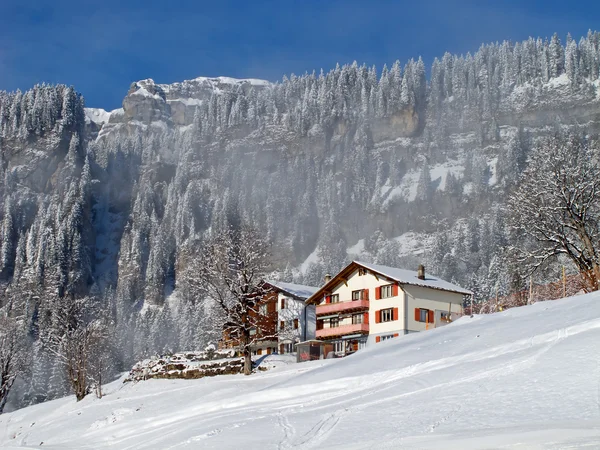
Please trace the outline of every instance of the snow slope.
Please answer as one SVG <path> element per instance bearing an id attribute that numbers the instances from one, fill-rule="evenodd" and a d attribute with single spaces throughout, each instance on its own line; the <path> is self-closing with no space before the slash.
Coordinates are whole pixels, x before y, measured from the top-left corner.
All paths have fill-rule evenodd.
<path id="1" fill-rule="evenodd" d="M 0 416 L 0 449 L 24 447 L 41 448 L 192 449 L 264 448 L 269 449 L 318 449 L 531 448 L 600 448 L 600 297 L 599 293 L 550 302 L 545 302 L 488 316 L 466 317 L 446 327 L 383 342 L 344 359 L 289 365 L 251 376 L 226 376 L 196 380 L 155 380 L 123 385 L 118 381 L 106 386 L 107 395 L 101 401 L 90 396 L 77 404 L 72 396 Z"/>

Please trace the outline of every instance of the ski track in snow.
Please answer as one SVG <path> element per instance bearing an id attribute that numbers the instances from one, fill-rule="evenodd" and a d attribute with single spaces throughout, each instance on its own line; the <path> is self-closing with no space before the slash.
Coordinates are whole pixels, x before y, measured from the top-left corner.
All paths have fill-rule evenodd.
<path id="1" fill-rule="evenodd" d="M 330 434 L 338 424 L 344 414 L 344 410 L 338 410 L 333 413 L 327 415 L 315 424 L 302 438 L 297 445 L 294 445 L 294 448 L 301 449 L 307 449 L 314 448 L 320 445 Z"/>
<path id="2" fill-rule="evenodd" d="M 292 444 L 291 443 L 296 433 L 296 431 L 289 421 L 288 417 L 281 412 L 278 415 L 278 422 L 284 434 L 284 437 L 282 441 L 281 440 L 278 446 L 279 450 L 286 450 L 292 448 Z"/>

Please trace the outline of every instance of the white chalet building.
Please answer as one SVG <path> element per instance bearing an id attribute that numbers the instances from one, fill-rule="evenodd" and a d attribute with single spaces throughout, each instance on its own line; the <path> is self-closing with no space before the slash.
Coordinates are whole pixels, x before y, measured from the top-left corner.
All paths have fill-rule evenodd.
<path id="1" fill-rule="evenodd" d="M 328 281 L 307 300 L 307 304 L 316 305 L 316 339 L 332 345 L 336 355 L 345 355 L 369 345 L 410 333 L 422 331 L 444 325 L 461 316 L 464 297 L 473 294 L 467 290 L 433 276 L 425 275 L 424 266 L 419 266 L 418 272 L 367 263 L 354 261 Z"/>
<path id="2" fill-rule="evenodd" d="M 273 287 L 273 291 L 277 293 L 277 320 L 278 350 L 280 354 L 295 353 L 296 349 L 295 347 L 298 342 L 315 339 L 316 325 L 316 309 L 315 305 L 306 304 L 306 300 L 316 292 L 319 288 L 290 283 L 275 281 L 267 281 L 267 283 Z"/>

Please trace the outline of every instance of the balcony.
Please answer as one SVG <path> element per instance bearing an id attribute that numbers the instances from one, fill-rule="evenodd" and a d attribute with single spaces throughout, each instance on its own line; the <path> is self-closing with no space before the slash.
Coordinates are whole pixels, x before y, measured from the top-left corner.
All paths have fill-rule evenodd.
<path id="1" fill-rule="evenodd" d="M 353 334 L 367 334 L 369 331 L 369 324 L 351 324 L 330 328 L 324 328 L 316 331 L 316 338 L 329 338 L 346 335 Z"/>
<path id="2" fill-rule="evenodd" d="M 317 316 L 329 314 L 348 312 L 354 311 L 367 310 L 369 309 L 369 300 L 355 300 L 353 301 L 349 301 L 317 305 L 316 310 Z"/>

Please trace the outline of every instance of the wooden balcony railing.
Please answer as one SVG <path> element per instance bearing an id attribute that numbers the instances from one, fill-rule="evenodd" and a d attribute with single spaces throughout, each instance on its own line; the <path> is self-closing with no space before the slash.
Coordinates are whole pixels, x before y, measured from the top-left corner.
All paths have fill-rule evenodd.
<path id="1" fill-rule="evenodd" d="M 334 303 L 324 304 L 317 305 L 316 311 L 317 316 L 322 315 L 352 311 L 369 310 L 369 300 L 355 300 L 353 301 L 347 301 Z"/>
<path id="2" fill-rule="evenodd" d="M 336 327 L 330 328 L 324 328 L 316 331 L 316 338 L 326 338 L 351 334 L 364 333 L 369 333 L 369 325 L 362 323 L 360 324 L 356 324 L 344 325 Z"/>

